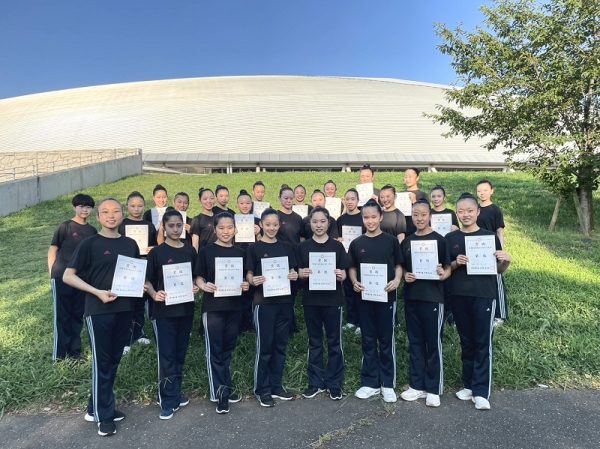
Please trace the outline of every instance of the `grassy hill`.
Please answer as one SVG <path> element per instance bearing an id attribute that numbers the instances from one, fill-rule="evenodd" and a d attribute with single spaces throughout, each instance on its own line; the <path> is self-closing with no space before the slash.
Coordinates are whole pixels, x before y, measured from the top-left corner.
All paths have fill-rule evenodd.
<path id="1" fill-rule="evenodd" d="M 439 183 L 447 189 L 450 207 L 461 192 L 473 191 L 477 181 L 487 176 L 496 186 L 495 202 L 505 210 L 507 249 L 515 260 L 506 275 L 510 298 L 510 319 L 495 335 L 494 372 L 495 388 L 527 388 L 540 383 L 560 387 L 598 387 L 600 383 L 600 238 L 585 239 L 578 233 L 573 205 L 563 205 L 556 232 L 549 234 L 546 230 L 556 199 L 540 184 L 527 175 L 518 173 L 447 172 L 422 174 L 422 189 L 427 190 Z M 0 328 L 0 412 L 26 410 L 35 407 L 82 408 L 86 402 L 90 383 L 90 359 L 86 331 L 83 332 L 86 361 L 52 363 L 52 302 L 46 264 L 46 253 L 56 226 L 72 216 L 69 195 L 0 219 Z M 357 182 L 357 173 L 309 172 L 287 172 L 200 176 L 144 175 L 85 190 L 96 199 L 111 195 L 123 200 L 131 190 L 140 190 L 146 197 L 150 208 L 152 187 L 158 182 L 166 186 L 172 199 L 177 191 L 187 191 L 192 198 L 189 213 L 193 216 L 199 212 L 197 194 L 199 186 L 212 187 L 222 183 L 230 188 L 233 209 L 240 187 L 250 190 L 254 181 L 261 179 L 267 186 L 267 200 L 276 205 L 279 186 L 284 182 L 293 186 L 301 182 L 310 193 L 331 178 L 337 182 L 339 195 Z M 157 393 L 155 346 L 138 347 L 122 360 L 115 389 L 120 400 L 151 402 Z M 198 334 L 198 313 L 188 354 L 184 391 L 203 398 L 208 392 L 203 338 Z M 290 341 L 284 385 L 299 391 L 306 386 L 306 336 L 300 307 L 297 307 L 302 331 Z M 234 384 L 242 393 L 251 394 L 255 343 L 254 334 L 246 334 L 239 340 L 233 363 Z M 460 387 L 460 349 L 455 328 L 447 328 L 444 340 L 445 377 L 447 389 Z M 359 386 L 360 338 L 348 332 L 343 338 L 347 366 L 345 392 L 352 392 Z M 400 328 L 397 333 L 398 385 L 404 385 L 407 379 L 407 341 L 400 307 Z M 403 174 L 396 172 L 381 172 L 376 175 L 376 185 L 390 183 L 401 188 Z M 600 202 L 596 196 L 596 211 L 600 210 Z"/>

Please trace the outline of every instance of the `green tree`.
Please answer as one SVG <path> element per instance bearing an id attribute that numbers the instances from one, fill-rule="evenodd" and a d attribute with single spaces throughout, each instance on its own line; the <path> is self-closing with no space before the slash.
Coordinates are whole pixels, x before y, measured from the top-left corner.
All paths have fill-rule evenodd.
<path id="1" fill-rule="evenodd" d="M 573 195 L 582 232 L 588 236 L 594 227 L 593 193 L 598 187 L 600 176 L 600 101 L 598 83 L 600 79 L 600 0 L 549 0 L 542 2 L 531 0 L 496 0 L 491 8 L 484 5 L 481 9 L 485 17 L 483 24 L 470 33 L 459 27 L 453 30 L 442 24 L 435 27 L 443 42 L 439 47 L 442 53 L 450 56 L 457 76 L 457 84 L 464 87 L 446 90 L 447 105 L 437 105 L 438 113 L 430 115 L 435 121 L 449 127 L 448 135 L 462 135 L 467 139 L 474 136 L 487 138 L 487 149 L 502 149 L 512 167 L 532 172 L 559 196 Z"/>

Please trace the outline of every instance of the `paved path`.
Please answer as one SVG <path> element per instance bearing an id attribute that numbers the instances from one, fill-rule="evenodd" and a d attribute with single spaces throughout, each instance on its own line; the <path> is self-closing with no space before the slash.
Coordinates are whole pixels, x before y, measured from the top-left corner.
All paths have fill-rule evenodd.
<path id="1" fill-rule="evenodd" d="M 279 403 L 272 409 L 261 408 L 254 399 L 231 405 L 230 415 L 216 415 L 213 404 L 204 400 L 194 401 L 168 421 L 159 421 L 157 407 L 122 407 L 127 414 L 126 420 L 118 424 L 118 434 L 108 438 L 97 437 L 95 424 L 84 422 L 82 414 L 63 414 L 55 416 L 4 416 L 0 422 L 0 448 L 13 449 L 38 448 L 52 449 L 121 448 L 225 449 L 330 448 L 359 449 L 382 448 L 485 448 L 589 448 L 600 449 L 600 391 L 529 390 L 493 393 L 491 411 L 476 411 L 471 403 L 461 402 L 448 393 L 443 396 L 441 408 L 435 409 L 427 408 L 422 400 L 416 403 L 399 402 L 394 405 L 385 405 L 378 399 L 362 401 L 350 396 L 334 403 L 324 396 L 311 400 L 299 399 L 291 402 Z"/>

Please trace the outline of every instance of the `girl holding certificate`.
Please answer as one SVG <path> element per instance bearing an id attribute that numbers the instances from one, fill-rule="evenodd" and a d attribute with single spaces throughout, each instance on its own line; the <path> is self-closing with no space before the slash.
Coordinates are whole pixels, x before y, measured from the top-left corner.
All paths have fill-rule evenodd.
<path id="1" fill-rule="evenodd" d="M 437 185 L 431 189 L 430 195 L 432 204 L 431 213 L 433 215 L 438 215 L 445 214 L 450 216 L 450 231 L 454 231 L 459 229 L 459 225 L 457 217 L 455 212 L 451 209 L 446 207 L 445 203 L 446 199 L 446 193 L 444 187 Z"/>
<path id="2" fill-rule="evenodd" d="M 457 214 L 463 229 L 447 234 L 447 239 L 450 249 L 452 275 L 450 279 L 450 291 L 454 318 L 461 342 L 463 381 L 464 388 L 455 393 L 460 400 L 472 400 L 477 410 L 490 410 L 489 398 L 492 380 L 492 335 L 497 293 L 496 273 L 503 273 L 508 267 L 512 258 L 502 248 L 500 241 L 495 233 L 480 228 L 477 224 L 477 218 L 480 214 L 478 201 L 471 194 L 462 194 L 457 203 Z"/>
<path id="3" fill-rule="evenodd" d="M 119 234 L 118 228 L 123 218 L 122 206 L 116 199 L 108 198 L 98 204 L 97 218 L 101 226 L 100 232 L 82 241 L 68 264 L 63 276 L 63 282 L 85 293 L 85 315 L 92 352 L 92 389 L 85 420 L 98 422 L 98 435 L 107 436 L 117 433 L 115 422 L 124 419 L 125 415 L 115 409 L 114 383 L 124 346 L 130 341 L 130 330 L 136 298 L 118 296 L 111 291 L 118 258 L 122 255 L 131 258 L 139 258 L 139 249 L 137 243 L 132 239 Z"/>
<path id="4" fill-rule="evenodd" d="M 344 372 L 344 361 L 341 338 L 341 328 L 343 309 L 343 296 L 342 283 L 346 278 L 346 270 L 348 266 L 347 254 L 342 244 L 328 235 L 329 221 L 329 212 L 324 207 L 315 207 L 309 215 L 313 237 L 300 243 L 298 250 L 299 277 L 304 281 L 303 307 L 309 343 L 308 362 L 308 386 L 303 393 L 304 398 L 311 398 L 328 389 L 331 400 L 342 399 L 342 388 Z M 327 368 L 323 363 L 323 327 L 327 338 L 328 357 Z"/>
<path id="5" fill-rule="evenodd" d="M 180 212 L 172 209 L 164 213 L 162 226 L 165 231 L 166 241 L 152 250 L 148 256 L 148 262 L 146 278 L 146 291 L 153 301 L 151 317 L 157 348 L 159 389 L 158 398 L 160 409 L 159 419 L 164 420 L 171 419 L 176 411 L 190 402 L 182 393 L 183 369 L 188 348 L 194 313 L 194 295 L 199 289 L 192 282 L 196 267 L 197 256 L 194 249 L 179 239 L 184 225 Z M 173 284 L 183 286 L 182 292 L 171 290 Z M 172 271 L 183 273 L 175 278 Z"/>
<path id="6" fill-rule="evenodd" d="M 192 241 L 192 245 L 198 252 L 206 245 L 215 241 L 216 237 L 214 232 L 213 217 L 214 195 L 212 190 L 201 187 L 199 190 L 198 197 L 202 207 L 202 211 L 194 219 L 191 226 Z"/>
<path id="7" fill-rule="evenodd" d="M 279 213 L 269 208 L 261 215 L 261 224 L 264 234 L 261 240 L 248 248 L 246 262 L 248 283 L 255 287 L 254 294 L 254 321 L 256 332 L 256 355 L 254 377 L 254 392 L 261 406 L 266 407 L 274 407 L 273 398 L 290 401 L 294 397 L 283 388 L 282 380 L 288 342 L 293 315 L 293 299 L 290 282 L 298 279 L 296 258 L 294 248 L 277 237 L 280 227 Z"/>
<path id="8" fill-rule="evenodd" d="M 165 212 L 167 208 L 168 196 L 166 188 L 160 184 L 157 184 L 153 190 L 153 199 L 155 206 L 144 213 L 143 218 L 146 221 L 151 222 L 155 226 L 155 230 L 158 230 L 162 219 L 162 216 Z"/>
<path id="9" fill-rule="evenodd" d="M 396 190 L 394 186 L 388 184 L 381 188 L 379 195 L 379 202 L 383 209 L 383 215 L 381 225 L 381 230 L 384 232 L 396 237 L 400 243 L 405 238 L 407 230 L 407 223 L 404 214 L 395 207 Z"/>
<path id="10" fill-rule="evenodd" d="M 363 358 L 361 372 L 361 387 L 354 395 L 362 400 L 381 393 L 385 402 L 395 402 L 397 398 L 394 390 L 396 379 L 395 336 L 396 291 L 402 278 L 402 266 L 403 260 L 400 244 L 397 238 L 382 231 L 381 222 L 383 218 L 381 208 L 375 200 L 370 200 L 362 207 L 362 215 L 366 233 L 352 241 L 349 249 L 350 263 L 349 276 L 355 292 L 360 293 L 362 299 L 359 303 L 359 318 L 362 336 L 362 346 Z"/>
<path id="11" fill-rule="evenodd" d="M 449 252 L 445 238 L 430 228 L 431 215 L 429 203 L 425 200 L 419 200 L 412 206 L 412 220 L 416 228 L 415 233 L 408 236 L 401 244 L 405 267 L 404 281 L 405 316 L 409 346 L 410 363 L 409 374 L 409 389 L 401 393 L 401 398 L 407 401 L 413 401 L 425 397 L 427 406 L 436 407 L 440 406 L 440 396 L 443 391 L 443 373 L 442 340 L 444 317 L 444 292 L 443 281 L 451 275 Z"/>
<path id="12" fill-rule="evenodd" d="M 245 255 L 242 249 L 232 245 L 236 230 L 234 216 L 224 211 L 216 215 L 214 224 L 217 241 L 209 244 L 200 252 L 197 284 L 204 293 L 202 305 L 202 316 L 204 331 L 210 394 L 210 401 L 217 402 L 216 413 L 225 414 L 229 412 L 229 403 L 241 401 L 241 396 L 233 393 L 230 368 L 232 358 L 240 328 L 244 298 L 241 293 L 249 290 L 249 284 L 244 278 L 244 263 Z"/>

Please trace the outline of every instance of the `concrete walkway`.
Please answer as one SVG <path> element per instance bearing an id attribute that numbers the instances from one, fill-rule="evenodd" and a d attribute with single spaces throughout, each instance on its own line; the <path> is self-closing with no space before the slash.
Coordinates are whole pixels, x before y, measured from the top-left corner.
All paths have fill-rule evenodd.
<path id="1" fill-rule="evenodd" d="M 432 409 L 425 406 L 423 400 L 413 403 L 383 404 L 380 399 L 362 401 L 350 396 L 336 402 L 329 400 L 325 395 L 311 400 L 300 399 L 290 402 L 280 402 L 272 409 L 261 408 L 253 398 L 232 405 L 229 415 L 216 415 L 213 404 L 204 400 L 193 401 L 168 421 L 158 420 L 158 407 L 121 407 L 128 417 L 118 425 L 117 435 L 103 439 L 96 434 L 96 425 L 83 421 L 83 414 L 23 416 L 7 415 L 0 420 L 0 448 L 12 449 L 39 448 L 51 449 L 122 448 L 174 449 L 221 448 L 269 449 L 284 448 L 337 448 L 352 449 L 389 448 L 528 448 L 600 448 L 600 391 L 529 390 L 493 393 L 491 411 L 476 411 L 471 402 L 461 402 L 450 393 L 444 394 L 440 408 Z"/>

